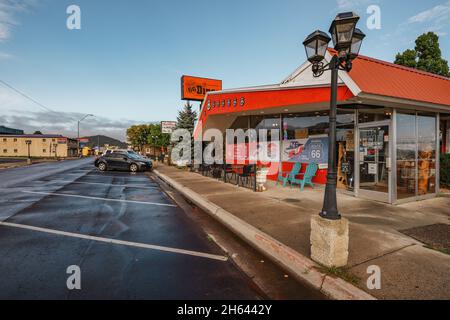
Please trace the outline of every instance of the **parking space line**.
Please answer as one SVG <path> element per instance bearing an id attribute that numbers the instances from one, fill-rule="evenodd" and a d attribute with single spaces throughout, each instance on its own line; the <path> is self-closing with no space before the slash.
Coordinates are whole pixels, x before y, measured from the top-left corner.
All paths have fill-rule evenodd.
<path id="1" fill-rule="evenodd" d="M 24 229 L 29 230 L 45 233 L 69 237 L 82 239 L 113 244 L 122 245 L 133 247 L 155 250 L 168 252 L 199 257 L 204 258 L 221 261 L 226 261 L 229 259 L 225 256 L 217 255 L 194 251 L 187 250 L 155 245 L 126 241 L 94 236 L 62 231 L 19 224 L 3 222 L 0 221 L 0 226 Z"/>
<path id="2" fill-rule="evenodd" d="M 75 184 L 81 184 L 96 185 L 100 185 L 116 187 L 126 187 L 144 189 L 159 189 L 159 187 L 148 187 L 136 185 L 130 184 L 125 185 L 113 184 L 101 183 L 87 182 L 83 182 L 73 181 L 75 182 L 70 182 L 70 184 L 74 183 Z"/>
<path id="3" fill-rule="evenodd" d="M 94 174 L 87 174 L 82 177 L 92 177 L 96 178 L 99 177 L 103 177 L 122 178 L 129 178 L 145 180 L 149 180 L 147 176 L 141 175 L 112 175 Z M 71 173 L 73 175 L 77 173 Z"/>
<path id="4" fill-rule="evenodd" d="M 131 203 L 140 204 L 151 205 L 160 206 L 173 207 L 177 207 L 176 205 L 170 204 L 159 203 L 149 202 L 131 200 L 119 199 L 115 199 L 96 197 L 77 195 L 58 193 L 37 192 L 31 191 L 22 191 L 23 193 L 36 194 L 42 195 L 61 196 L 66 197 L 83 198 L 88 199 L 105 201 L 120 202 Z"/>

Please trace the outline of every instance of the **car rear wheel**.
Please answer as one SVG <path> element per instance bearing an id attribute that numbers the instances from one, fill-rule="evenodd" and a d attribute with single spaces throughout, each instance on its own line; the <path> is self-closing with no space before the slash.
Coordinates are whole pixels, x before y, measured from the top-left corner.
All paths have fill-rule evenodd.
<path id="1" fill-rule="evenodd" d="M 138 171 L 138 166 L 135 164 L 131 164 L 130 167 L 130 171 L 134 173 Z"/>
<path id="2" fill-rule="evenodd" d="M 99 163 L 98 167 L 100 171 L 106 171 L 107 167 L 105 163 L 104 162 L 100 162 L 102 163 Z"/>

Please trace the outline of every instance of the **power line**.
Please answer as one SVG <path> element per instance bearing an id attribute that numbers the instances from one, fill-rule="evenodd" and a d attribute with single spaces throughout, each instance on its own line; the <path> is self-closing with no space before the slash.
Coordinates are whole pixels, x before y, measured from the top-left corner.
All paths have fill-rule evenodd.
<path id="1" fill-rule="evenodd" d="M 28 95 L 24 93 L 18 89 L 9 84 L 4 81 L 0 79 L 0 83 L 7 87 L 23 97 L 27 99 L 40 107 L 45 110 L 53 113 L 58 114 L 58 112 L 51 109 L 44 105 Z M 70 117 L 71 118 L 74 120 L 74 118 Z"/>

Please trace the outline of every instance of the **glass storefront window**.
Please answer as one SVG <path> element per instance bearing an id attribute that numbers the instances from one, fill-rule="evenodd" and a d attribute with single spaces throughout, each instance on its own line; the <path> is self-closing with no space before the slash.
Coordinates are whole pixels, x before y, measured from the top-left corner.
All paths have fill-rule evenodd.
<path id="1" fill-rule="evenodd" d="M 360 139 L 359 143 L 360 153 L 360 189 L 365 190 L 386 193 L 389 191 L 389 155 L 390 151 L 389 138 L 389 125 L 384 125 L 382 126 L 373 126 L 360 128 L 359 133 Z"/>
<path id="2" fill-rule="evenodd" d="M 283 115 L 283 140 L 300 139 L 304 137 L 320 135 L 328 135 L 329 127 L 329 120 L 328 111 L 323 111 L 319 112 L 312 112 Z M 355 115 L 354 111 L 348 111 L 338 110 L 337 119 L 337 128 L 354 128 L 354 123 Z"/>
<path id="3" fill-rule="evenodd" d="M 337 121 L 337 171 L 338 175 L 337 182 L 337 188 L 352 191 L 354 190 L 354 185 L 355 153 L 355 111 L 348 111 L 338 110 Z"/>
<path id="4" fill-rule="evenodd" d="M 397 199 L 402 199 L 415 196 L 416 174 L 416 118 L 414 114 L 407 114 L 397 113 Z"/>
<path id="5" fill-rule="evenodd" d="M 349 126 L 337 127 L 337 166 L 338 176 L 337 187 L 341 189 L 345 189 L 350 191 L 354 191 L 354 184 L 355 154 L 355 146 L 354 135 L 355 131 L 353 125 L 347 125 Z"/>
<path id="6" fill-rule="evenodd" d="M 434 114 L 415 114 L 397 113 L 397 199 L 401 199 L 435 193 L 436 191 L 436 158 L 437 152 L 436 148 L 437 142 L 436 129 L 436 118 Z"/>
<path id="7" fill-rule="evenodd" d="M 326 134 L 328 133 L 329 125 L 329 121 L 328 112 L 308 112 L 310 113 L 291 114 L 283 116 L 283 140 L 302 139 L 307 138 L 310 136 L 314 136 Z"/>
<path id="8" fill-rule="evenodd" d="M 230 127 L 230 129 L 236 130 L 239 129 L 247 130 L 249 126 L 249 117 L 247 116 L 240 116 L 236 118 L 236 119 Z"/>
<path id="9" fill-rule="evenodd" d="M 271 115 L 269 116 L 251 116 L 250 119 L 250 128 L 255 129 L 258 135 L 258 140 L 259 138 L 260 130 L 265 129 L 267 130 L 267 140 L 272 141 L 271 130 L 280 130 L 280 115 Z M 277 136 L 274 140 L 278 140 L 280 136 Z"/>
<path id="10" fill-rule="evenodd" d="M 440 146 L 441 153 L 444 154 L 450 153 L 450 119 L 449 121 L 450 115 L 446 114 L 441 114 L 440 117 L 440 132 L 439 136 Z"/>
<path id="11" fill-rule="evenodd" d="M 437 145 L 436 136 L 436 119 L 434 115 L 418 114 L 417 119 L 418 145 L 418 195 L 423 195 L 431 193 L 435 193 L 436 187 L 436 143 Z"/>
<path id="12" fill-rule="evenodd" d="M 392 114 L 392 110 L 388 108 L 368 108 L 366 109 L 359 109 L 358 115 L 358 123 L 365 123 L 379 121 L 387 120 L 391 119 Z"/>
<path id="13" fill-rule="evenodd" d="M 288 158 L 299 150 L 306 144 L 308 139 L 320 137 L 327 139 L 329 130 L 329 120 L 328 111 L 311 112 L 283 115 L 283 126 L 282 139 L 284 142 L 286 152 L 290 152 Z M 355 146 L 354 138 L 355 114 L 354 110 L 338 110 L 337 119 L 337 139 L 336 152 L 338 177 L 337 188 L 353 191 L 354 187 L 354 170 L 355 166 L 354 162 Z M 327 162 L 325 158 L 324 165 Z"/>

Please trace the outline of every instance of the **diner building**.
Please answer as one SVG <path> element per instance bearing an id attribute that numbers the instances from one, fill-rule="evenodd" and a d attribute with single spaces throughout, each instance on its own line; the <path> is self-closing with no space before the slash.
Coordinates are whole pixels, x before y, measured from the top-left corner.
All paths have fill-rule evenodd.
<path id="1" fill-rule="evenodd" d="M 441 153 L 450 153 L 450 79 L 425 72 L 360 55 L 353 62 L 353 69 L 349 72 L 339 71 L 337 133 L 338 189 L 356 196 L 394 204 L 437 196 L 439 192 L 439 157 Z M 325 184 L 327 171 L 330 92 L 330 72 L 326 72 L 320 77 L 314 77 L 310 62 L 306 62 L 278 84 L 209 92 L 203 101 L 196 133 L 212 128 L 221 130 L 224 134 L 226 129 L 280 129 L 278 170 L 288 171 L 296 161 L 305 165 L 311 162 L 317 162 L 319 169 L 313 181 L 317 184 Z M 335 52 L 329 49 L 324 60 L 329 62 Z M 277 174 L 272 172 L 270 179 L 277 179 Z"/>

